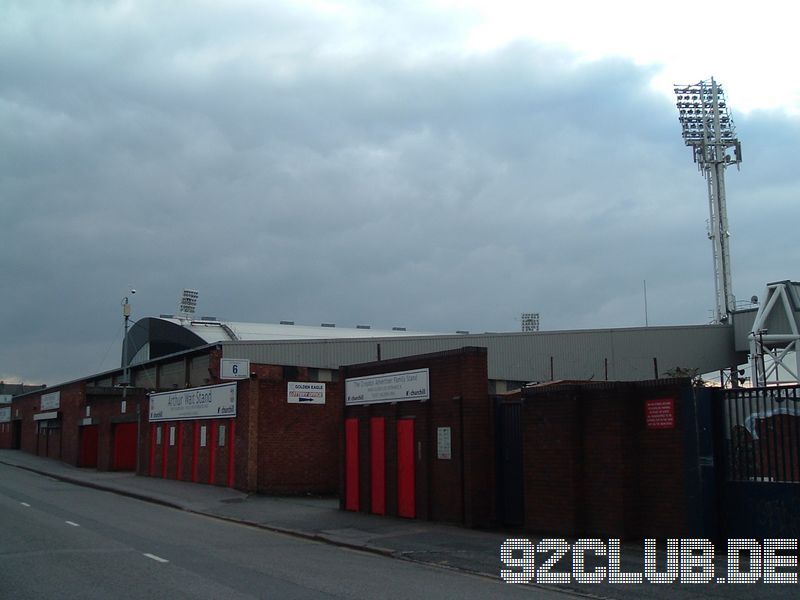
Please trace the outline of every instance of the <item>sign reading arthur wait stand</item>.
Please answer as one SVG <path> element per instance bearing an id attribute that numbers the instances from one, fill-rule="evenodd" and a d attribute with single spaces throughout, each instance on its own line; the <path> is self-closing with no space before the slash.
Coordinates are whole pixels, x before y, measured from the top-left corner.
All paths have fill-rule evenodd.
<path id="1" fill-rule="evenodd" d="M 150 395 L 150 405 L 149 418 L 150 422 L 196 419 L 236 418 L 236 394 L 237 386 L 235 382 L 214 386 L 210 386 L 159 393 Z"/>
<path id="2" fill-rule="evenodd" d="M 345 379 L 345 393 L 346 405 L 358 405 L 430 399 L 429 369 L 419 369 L 417 370 L 389 373 L 379 375 Z"/>

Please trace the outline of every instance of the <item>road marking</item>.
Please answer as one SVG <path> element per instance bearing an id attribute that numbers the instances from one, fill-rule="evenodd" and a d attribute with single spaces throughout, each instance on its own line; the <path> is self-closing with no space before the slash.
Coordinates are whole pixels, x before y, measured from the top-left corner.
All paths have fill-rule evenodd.
<path id="1" fill-rule="evenodd" d="M 31 505 L 25 502 L 20 502 L 21 505 L 26 507 L 30 507 Z"/>
<path id="2" fill-rule="evenodd" d="M 152 554 L 148 553 L 143 553 L 144 556 L 161 563 L 166 563 L 170 562 L 168 560 Z"/>
<path id="3" fill-rule="evenodd" d="M 69 525 L 75 527 L 79 527 L 80 525 L 74 522 L 70 521 L 64 521 Z"/>

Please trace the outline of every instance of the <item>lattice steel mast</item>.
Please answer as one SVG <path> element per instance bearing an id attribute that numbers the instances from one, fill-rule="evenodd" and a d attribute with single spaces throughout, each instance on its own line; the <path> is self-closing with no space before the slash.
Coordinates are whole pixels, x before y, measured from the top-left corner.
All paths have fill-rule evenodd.
<path id="1" fill-rule="evenodd" d="M 712 243 L 715 286 L 715 323 L 726 322 L 730 314 L 735 308 L 735 298 L 732 291 L 732 283 L 724 172 L 728 165 L 741 163 L 741 146 L 735 134 L 734 123 L 728 111 L 723 89 L 712 79 L 690 85 L 675 85 L 674 90 L 676 94 L 683 139 L 686 145 L 692 147 L 694 160 L 707 182 L 710 218 L 708 235 Z M 729 148 L 733 150 L 733 155 L 728 153 Z"/>

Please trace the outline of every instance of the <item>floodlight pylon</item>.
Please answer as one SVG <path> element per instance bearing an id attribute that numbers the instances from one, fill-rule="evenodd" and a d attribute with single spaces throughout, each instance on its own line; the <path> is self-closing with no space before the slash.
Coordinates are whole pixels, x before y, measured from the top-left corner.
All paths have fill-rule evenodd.
<path id="1" fill-rule="evenodd" d="M 712 78 L 695 84 L 674 86 L 684 142 L 693 149 L 693 159 L 706 180 L 710 215 L 708 236 L 712 243 L 715 289 L 715 322 L 724 324 L 735 309 L 735 298 L 733 294 L 725 184 L 725 168 L 734 164 L 738 167 L 741 162 L 741 144 L 736 137 L 734 124 L 729 112 L 723 88 Z"/>

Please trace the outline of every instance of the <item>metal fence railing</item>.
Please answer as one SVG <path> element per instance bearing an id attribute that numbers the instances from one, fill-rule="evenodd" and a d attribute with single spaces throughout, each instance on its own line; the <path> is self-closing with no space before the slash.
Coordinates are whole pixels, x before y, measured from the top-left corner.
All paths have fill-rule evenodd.
<path id="1" fill-rule="evenodd" d="M 766 388 L 741 388 L 724 390 L 722 397 L 723 407 L 722 420 L 725 479 L 729 481 L 800 483 L 800 387 L 770 387 Z"/>

